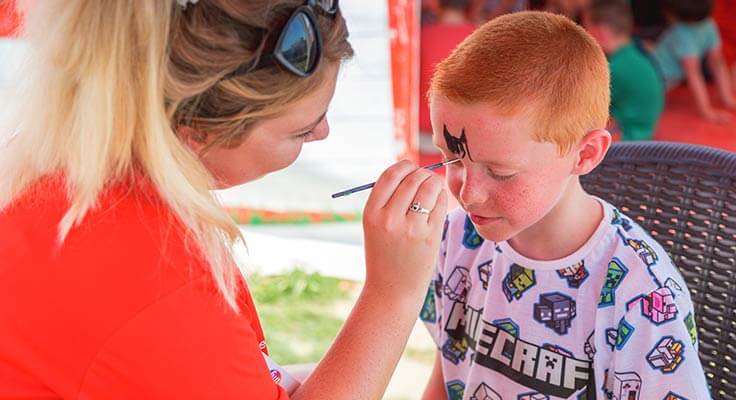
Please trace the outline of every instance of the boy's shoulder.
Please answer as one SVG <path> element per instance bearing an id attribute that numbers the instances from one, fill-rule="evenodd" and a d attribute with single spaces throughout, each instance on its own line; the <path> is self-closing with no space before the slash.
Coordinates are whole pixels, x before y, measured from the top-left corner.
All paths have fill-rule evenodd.
<path id="1" fill-rule="evenodd" d="M 613 207 L 611 224 L 616 230 L 616 239 L 611 244 L 611 255 L 607 271 L 606 281 L 604 285 L 616 290 L 627 309 L 634 303 L 644 298 L 651 297 L 674 297 L 678 295 L 687 293 L 685 282 L 679 271 L 662 245 L 658 242 L 642 227 L 632 219 L 617 209 Z"/>

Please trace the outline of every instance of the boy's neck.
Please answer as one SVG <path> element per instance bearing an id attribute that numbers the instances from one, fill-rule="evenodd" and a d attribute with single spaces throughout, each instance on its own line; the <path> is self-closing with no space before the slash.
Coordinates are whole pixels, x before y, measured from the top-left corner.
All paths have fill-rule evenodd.
<path id="1" fill-rule="evenodd" d="M 600 224 L 604 214 L 601 204 L 594 198 L 586 193 L 580 184 L 579 179 L 575 178 L 570 184 L 560 200 L 550 212 L 538 222 L 508 241 L 511 246 L 520 254 L 534 260 L 546 261 L 559 259 L 569 256 L 585 245 L 593 235 Z"/>

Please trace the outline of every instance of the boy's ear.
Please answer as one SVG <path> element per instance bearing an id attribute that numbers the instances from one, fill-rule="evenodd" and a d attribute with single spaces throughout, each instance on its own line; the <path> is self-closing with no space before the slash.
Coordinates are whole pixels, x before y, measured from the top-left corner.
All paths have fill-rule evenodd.
<path id="1" fill-rule="evenodd" d="M 577 154 L 576 161 L 572 173 L 579 176 L 588 174 L 596 167 L 600 164 L 610 147 L 612 140 L 611 134 L 605 129 L 598 129 L 589 132 L 583 137 L 577 147 Z"/>

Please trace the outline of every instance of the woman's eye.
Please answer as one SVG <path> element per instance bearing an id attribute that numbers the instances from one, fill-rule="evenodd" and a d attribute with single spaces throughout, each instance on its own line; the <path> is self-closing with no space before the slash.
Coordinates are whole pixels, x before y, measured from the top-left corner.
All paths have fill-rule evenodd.
<path id="1" fill-rule="evenodd" d="M 294 138 L 301 139 L 305 138 L 314 132 L 311 130 L 306 132 L 305 132 L 296 136 Z"/>

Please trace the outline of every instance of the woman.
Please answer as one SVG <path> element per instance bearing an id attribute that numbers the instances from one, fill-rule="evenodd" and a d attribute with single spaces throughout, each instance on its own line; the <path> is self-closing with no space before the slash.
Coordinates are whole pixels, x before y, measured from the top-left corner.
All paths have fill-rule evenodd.
<path id="1" fill-rule="evenodd" d="M 240 233 L 209 191 L 250 181 L 292 164 L 304 143 L 324 139 L 330 131 L 325 117 L 341 62 L 353 54 L 337 1 L 269 0 L 134 0 L 50 0 L 34 4 L 27 27 L 32 57 L 25 79 L 28 83 L 14 132 L 18 132 L 0 152 L 0 390 L 0 398 L 165 399 L 283 399 L 289 396 L 270 376 L 263 354 L 268 352 L 251 298 L 230 252 Z M 447 200 L 440 178 L 405 161 L 389 168 L 379 179 L 364 210 L 366 284 L 346 324 L 323 360 L 290 398 L 297 399 L 380 399 L 420 309 L 438 246 Z"/>

